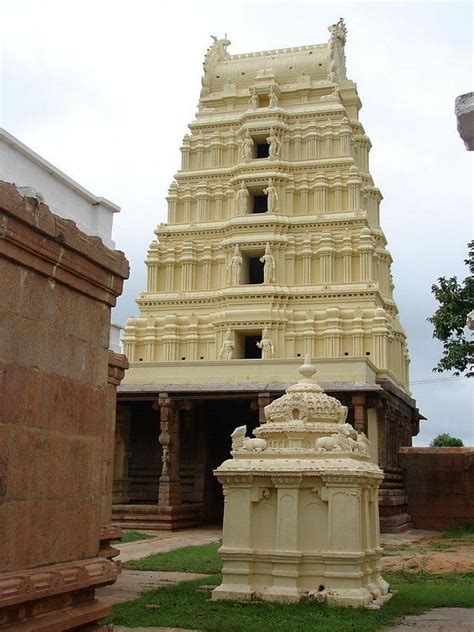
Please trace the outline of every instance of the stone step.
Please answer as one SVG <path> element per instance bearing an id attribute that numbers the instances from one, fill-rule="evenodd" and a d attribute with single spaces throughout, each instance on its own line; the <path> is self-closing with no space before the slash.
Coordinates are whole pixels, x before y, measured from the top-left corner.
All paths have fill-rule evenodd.
<path id="1" fill-rule="evenodd" d="M 383 498 L 379 498 L 379 506 L 391 506 L 408 505 L 408 499 L 406 495 L 398 495 L 396 496 Z"/>
<path id="2" fill-rule="evenodd" d="M 401 525 L 395 526 L 388 526 L 381 528 L 381 533 L 391 534 L 402 533 L 403 533 L 412 529 L 414 529 L 414 523 L 412 522 L 408 522 L 406 523 Z"/>
<path id="3" fill-rule="evenodd" d="M 406 495 L 405 489 L 401 488 L 391 488 L 389 489 L 379 489 L 379 497 L 384 496 L 389 496 Z"/>
<path id="4" fill-rule="evenodd" d="M 411 525 L 411 518 L 409 514 L 405 513 L 400 513 L 394 515 L 388 516 L 384 516 L 380 517 L 380 527 L 385 530 L 386 527 L 396 527 L 410 523 Z"/>

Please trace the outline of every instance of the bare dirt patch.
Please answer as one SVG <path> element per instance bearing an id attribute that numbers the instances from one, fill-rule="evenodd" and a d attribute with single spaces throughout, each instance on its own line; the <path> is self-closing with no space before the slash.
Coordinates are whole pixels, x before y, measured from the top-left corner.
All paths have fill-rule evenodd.
<path id="1" fill-rule="evenodd" d="M 384 553 L 382 559 L 382 569 L 397 571 L 418 572 L 422 571 L 432 574 L 437 574 L 457 572 L 474 572 L 474 542 L 462 540 L 450 539 L 435 536 L 423 538 L 413 542 L 384 542 Z"/>

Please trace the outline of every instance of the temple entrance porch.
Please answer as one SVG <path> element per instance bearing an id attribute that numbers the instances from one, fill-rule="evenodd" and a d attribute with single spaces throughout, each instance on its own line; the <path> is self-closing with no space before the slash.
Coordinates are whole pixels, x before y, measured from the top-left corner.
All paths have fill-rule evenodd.
<path id="1" fill-rule="evenodd" d="M 115 451 L 113 521 L 127 528 L 156 529 L 174 529 L 222 522 L 223 512 L 223 496 L 221 487 L 212 471 L 230 456 L 231 442 L 230 435 L 237 426 L 246 424 L 249 434 L 258 424 L 258 402 L 249 395 L 220 396 L 216 394 L 191 395 L 159 393 L 154 397 L 121 398 L 117 410 L 117 430 Z M 264 405 L 270 401 L 265 399 Z"/>
<path id="2" fill-rule="evenodd" d="M 126 528 L 149 529 L 178 529 L 222 522 L 223 498 L 221 487 L 212 471 L 230 456 L 232 431 L 238 426 L 247 425 L 247 435 L 264 419 L 264 407 L 284 392 L 286 385 L 279 384 L 272 390 L 260 391 L 252 389 L 252 385 L 242 384 L 224 388 L 176 385 L 164 391 L 151 387 L 121 386 L 118 394 L 117 429 L 115 448 L 113 522 Z M 366 433 L 371 443 L 372 458 L 386 473 L 379 494 L 380 525 L 383 532 L 391 533 L 405 530 L 411 526 L 402 474 L 398 461 L 399 447 L 411 445 L 411 437 L 418 432 L 419 413 L 409 398 L 390 383 L 359 386 L 326 383 L 323 388 L 349 408 L 348 421 L 358 430 Z"/>

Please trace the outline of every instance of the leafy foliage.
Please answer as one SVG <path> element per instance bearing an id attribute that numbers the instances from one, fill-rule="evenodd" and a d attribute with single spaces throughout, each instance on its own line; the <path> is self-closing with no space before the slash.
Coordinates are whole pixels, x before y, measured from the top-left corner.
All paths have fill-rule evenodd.
<path id="1" fill-rule="evenodd" d="M 465 261 L 469 268 L 471 274 L 460 284 L 456 277 L 445 278 L 441 276 L 438 280 L 438 285 L 434 284 L 431 289 L 440 306 L 429 320 L 434 326 L 433 336 L 443 343 L 443 354 L 438 364 L 432 371 L 441 372 L 453 369 L 454 375 L 464 375 L 468 377 L 474 376 L 474 342 L 466 338 L 465 331 L 467 316 L 474 307 L 474 240 L 468 244 L 468 257 Z"/>
<path id="2" fill-rule="evenodd" d="M 433 447 L 463 447 L 463 442 L 461 439 L 454 437 L 447 433 L 441 433 L 431 441 L 430 446 Z"/>

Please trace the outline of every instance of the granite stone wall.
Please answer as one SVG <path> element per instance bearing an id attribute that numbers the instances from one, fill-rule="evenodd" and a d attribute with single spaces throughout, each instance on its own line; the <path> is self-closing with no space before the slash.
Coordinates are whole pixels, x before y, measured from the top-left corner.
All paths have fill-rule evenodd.
<path id="1" fill-rule="evenodd" d="M 114 581 L 118 573 L 117 564 L 99 553 L 110 496 L 111 504 L 110 458 L 115 419 L 111 405 L 109 340 L 110 310 L 122 290 L 123 280 L 128 277 L 128 263 L 122 253 L 106 248 L 98 238 L 85 235 L 70 221 L 55 216 L 34 197 L 22 197 L 12 184 L 0 183 L 0 429 L 0 629 L 66 630 L 94 623 L 109 610 L 94 597 L 94 588 Z"/>
<path id="2" fill-rule="evenodd" d="M 454 524 L 474 519 L 474 448 L 429 448 L 401 447 L 400 452 L 400 464 L 404 472 L 404 483 L 408 498 L 408 508 L 416 529 L 444 530 Z"/>

